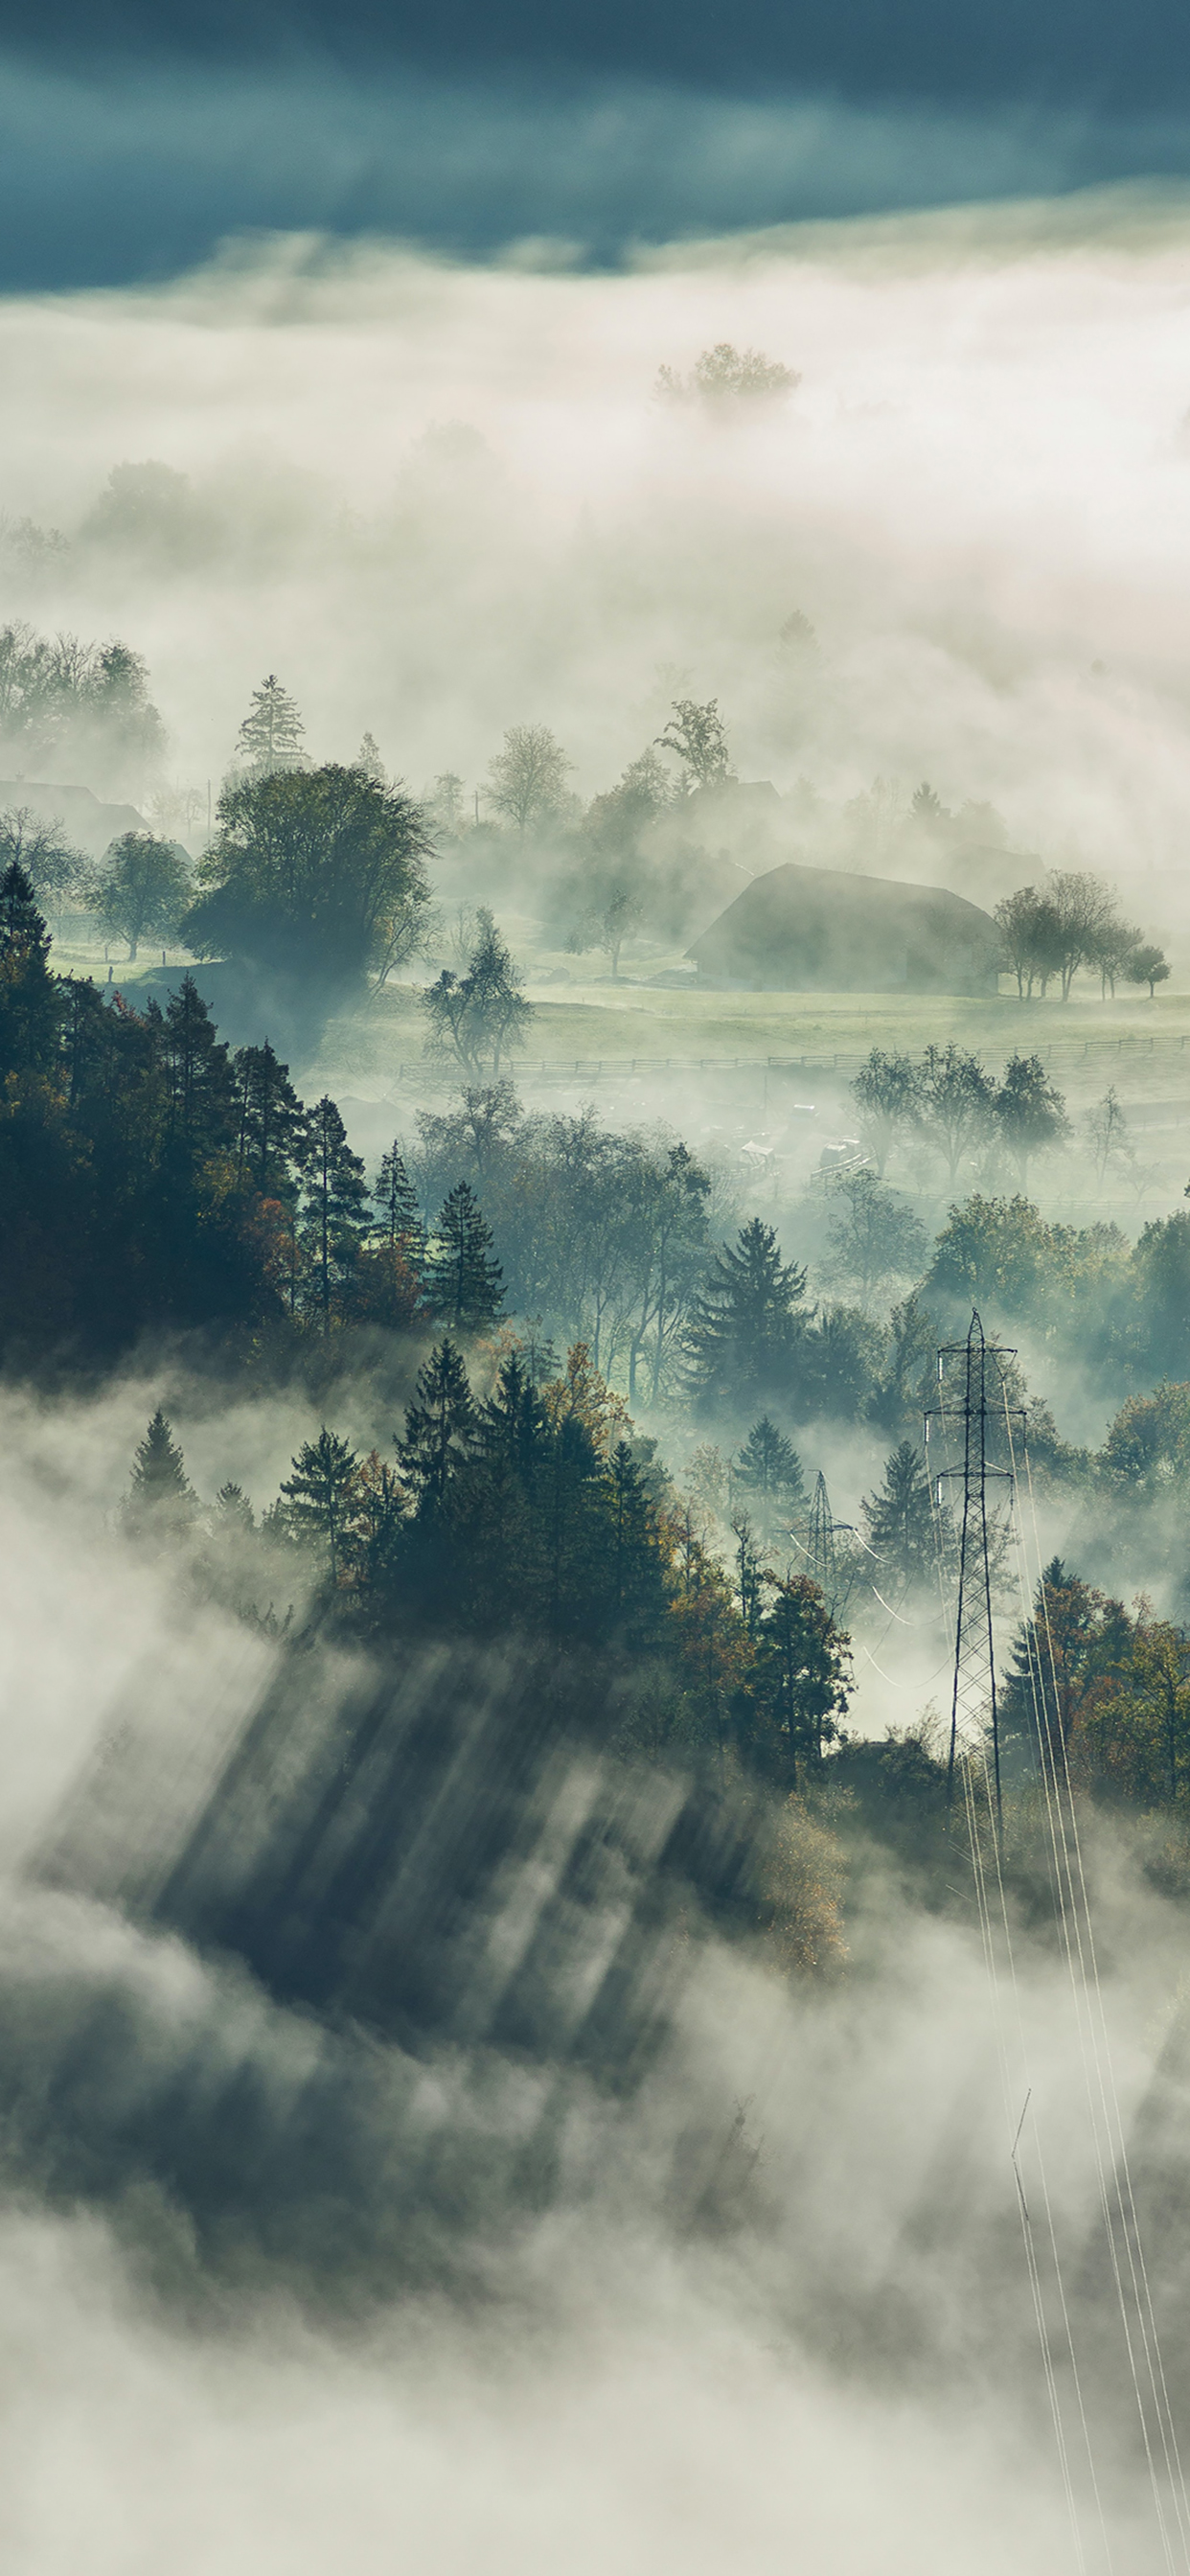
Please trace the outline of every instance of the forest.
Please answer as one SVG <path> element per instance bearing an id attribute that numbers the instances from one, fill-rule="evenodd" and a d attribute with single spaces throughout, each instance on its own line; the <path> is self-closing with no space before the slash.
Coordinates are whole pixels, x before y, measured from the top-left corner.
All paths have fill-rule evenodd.
<path id="1" fill-rule="evenodd" d="M 1132 1608 L 1056 1558 L 1018 1619 L 1001 1686 L 1005 1774 L 1025 1797 L 1038 1760 L 1036 1692 L 1056 1716 L 1073 1770 L 1099 1799 L 1180 1810 L 1190 1755 L 1190 1635 L 1177 1619 L 1185 1576 L 1170 1512 L 1190 1468 L 1190 1214 L 1148 1221 L 1133 1244 L 1113 1223 L 1048 1224 L 1025 1193 L 1031 1164 L 1069 1139 L 1067 1105 L 1038 1055 L 1011 1054 L 998 1077 L 954 1040 L 913 1055 L 873 1047 L 850 1085 L 860 1148 L 804 1211 L 805 1245 L 732 1206 L 723 1176 L 660 1125 L 617 1133 L 593 1110 L 525 1109 L 508 1070 L 532 1007 L 491 913 L 479 911 L 469 961 L 422 986 L 426 1047 L 452 1063 L 456 1104 L 422 1111 L 369 1172 L 332 1097 L 303 1102 L 271 1042 L 229 1046 L 188 970 L 162 1005 L 57 969 L 32 875 L 13 857 L 0 884 L 0 1188 L 5 1209 L 0 1332 L 6 1374 L 61 1390 L 94 1382 L 154 1346 L 260 1395 L 294 1383 L 327 1412 L 273 1498 L 249 1497 L 232 1478 L 203 1500 L 160 1407 L 140 1443 L 117 1521 L 128 1543 L 278 1641 L 338 1636 L 390 1659 L 417 1637 L 521 1641 L 535 1650 L 547 1702 L 558 1657 L 586 1658 L 585 1725 L 603 1742 L 804 1801 L 848 1790 L 900 1817 L 909 1798 L 936 1826 L 947 1783 L 940 1720 L 873 1745 L 847 1728 L 859 1654 L 909 1611 L 944 1641 L 957 1532 L 921 1449 L 940 1348 L 978 1307 L 994 1339 L 1027 1332 L 1033 1369 L 1078 1358 L 1102 1386 L 1131 1385 L 1097 1451 L 1063 1440 L 1047 1398 L 1006 1344 L 999 1366 L 1004 1408 L 1024 1409 L 1031 1473 L 1082 1534 L 1088 1561 L 1167 1565 L 1170 1616 L 1158 1616 L 1140 1584 Z M 361 976 L 379 937 L 389 964 L 427 900 L 432 836 L 419 810 L 361 769 L 306 773 L 269 768 L 228 793 L 188 935 L 246 951 L 295 980 L 329 952 L 333 977 Z M 886 1444 L 884 1470 L 852 1529 L 833 1529 L 821 1469 L 842 1439 L 859 1431 Z M 952 1200 L 934 1241 L 889 1171 L 909 1149 L 930 1152 Z M 333 1415 L 354 1375 L 404 1417 L 386 1445 L 359 1449 Z M 1109 1096 L 1091 1123 L 1101 1169 L 1122 1147 Z M 266 853 L 279 894 L 237 892 Z M 1000 1169 L 1010 1188 L 961 1191 L 965 1173 Z"/>
<path id="2" fill-rule="evenodd" d="M 1186 899 L 1184 217 L 1153 199 L 1091 209 L 1063 201 L 630 254 L 614 272 L 557 243 L 478 267 L 369 239 L 228 242 L 207 274 L 0 309 L 0 1539 L 5 1795 L 0 1804 L 0 2273 L 5 2321 L 4 2531 L 21 2576 L 326 2567 L 827 2576 L 1172 2573 L 1190 2553 L 1176 2430 L 1190 2396 L 1186 1927 L 1190 1909 L 1190 911 Z M 451 187 L 458 150 L 425 98 L 424 148 Z M 261 80 L 251 150 L 273 150 L 276 87 Z M 620 148 L 605 100 L 592 149 Z"/>

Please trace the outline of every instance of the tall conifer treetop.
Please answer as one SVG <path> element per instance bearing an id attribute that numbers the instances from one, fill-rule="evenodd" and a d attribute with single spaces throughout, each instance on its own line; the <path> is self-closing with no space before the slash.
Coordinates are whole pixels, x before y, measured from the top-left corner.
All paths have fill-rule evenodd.
<path id="1" fill-rule="evenodd" d="M 733 1400 L 747 1401 L 770 1386 L 779 1391 L 806 1322 L 799 1310 L 806 1288 L 805 1268 L 783 1260 L 775 1230 L 755 1216 L 742 1227 L 735 1246 L 724 1245 L 711 1265 L 703 1294 L 696 1303 L 689 1341 L 693 1390 L 703 1407 Z"/>
<path id="2" fill-rule="evenodd" d="M 503 1301 L 503 1273 L 492 1252 L 493 1237 L 470 1186 L 464 1180 L 452 1190 L 438 1216 L 428 1250 L 426 1280 L 431 1303 L 452 1331 L 480 1331 L 492 1323 Z"/>
<path id="3" fill-rule="evenodd" d="M 249 710 L 237 734 L 237 760 L 253 778 L 265 777 L 277 771 L 301 767 L 306 759 L 301 746 L 305 728 L 297 703 L 271 672 L 253 693 Z"/>
<path id="4" fill-rule="evenodd" d="M 123 1508 L 123 1524 L 128 1534 L 136 1539 L 163 1542 L 181 1535 L 192 1523 L 197 1513 L 197 1499 L 186 1474 L 182 1450 L 174 1440 L 170 1423 L 158 1406 L 135 1453 L 135 1457 L 129 1491 Z"/>
<path id="5" fill-rule="evenodd" d="M 0 876 L 0 1082 L 10 1073 L 48 1071 L 56 1052 L 61 1011 L 61 991 L 49 968 L 50 934 L 38 907 L 31 879 L 15 859 Z"/>

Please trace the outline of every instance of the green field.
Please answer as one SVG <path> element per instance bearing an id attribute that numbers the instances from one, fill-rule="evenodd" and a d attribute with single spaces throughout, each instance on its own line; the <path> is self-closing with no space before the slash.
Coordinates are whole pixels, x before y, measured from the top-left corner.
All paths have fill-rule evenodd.
<path id="1" fill-rule="evenodd" d="M 955 1040 L 996 1062 L 1014 1051 L 1041 1053 L 1065 1088 L 1092 1096 L 1112 1080 L 1140 1098 L 1157 1099 L 1184 1084 L 1190 1097 L 1190 993 L 1103 1003 L 1089 992 L 1068 1002 L 1022 1005 L 1013 994 L 977 998 L 684 991 L 636 984 L 573 986 L 564 994 L 529 983 L 536 1016 L 519 1063 L 524 1073 L 628 1067 L 713 1068 L 737 1063 L 809 1063 L 845 1073 L 876 1046 L 919 1052 L 927 1045 Z M 410 1078 L 422 1061 L 422 1023 L 415 989 L 400 987 L 375 996 L 364 1013 L 330 1024 L 321 1058 Z"/>
<path id="2" fill-rule="evenodd" d="M 1081 979 L 1071 999 L 1022 1004 L 1012 989 L 981 997 L 718 991 L 647 982 L 638 964 L 620 981 L 578 978 L 573 963 L 537 952 L 526 935 L 519 950 L 530 964 L 525 987 L 535 1011 L 527 1043 L 510 1068 L 528 1099 L 579 1092 L 598 1101 L 612 1121 L 654 1112 L 697 1138 L 715 1121 L 743 1135 L 781 1122 L 785 1103 L 799 1092 L 848 1125 L 847 1084 L 872 1046 L 911 1051 L 953 1040 L 978 1052 L 996 1070 L 1013 1051 L 1041 1054 L 1077 1123 L 1112 1084 L 1131 1119 L 1135 1162 L 1127 1181 L 1116 1174 L 1100 1197 L 1103 1212 L 1132 1227 L 1179 1195 L 1190 1169 L 1190 991 L 1163 990 L 1154 1001 L 1130 991 L 1104 1002 L 1091 978 Z M 418 986 L 396 983 L 374 993 L 362 1009 L 329 1022 L 314 1062 L 293 1069 L 303 1089 L 400 1104 L 406 1117 L 416 1103 L 451 1087 L 450 1070 L 425 1057 Z M 1036 1188 L 1054 1210 L 1085 1204 L 1089 1178 L 1086 1155 L 1070 1152 L 1037 1167 Z M 114 973 L 132 1001 L 141 983 L 163 981 L 159 952 Z M 101 952 L 63 950 L 61 966 L 105 978 Z M 185 972 L 186 958 L 170 956 L 165 981 Z M 658 957 L 656 972 L 680 972 L 679 958 Z"/>

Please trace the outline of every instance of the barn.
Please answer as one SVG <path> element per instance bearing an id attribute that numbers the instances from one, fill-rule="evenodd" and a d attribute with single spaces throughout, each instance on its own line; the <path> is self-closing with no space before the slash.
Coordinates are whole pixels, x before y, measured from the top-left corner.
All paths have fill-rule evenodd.
<path id="1" fill-rule="evenodd" d="M 686 952 L 697 966 L 699 982 L 713 987 L 774 990 L 905 991 L 981 994 L 997 991 L 998 934 L 990 916 L 973 903 L 943 889 L 788 863 L 755 878 Z"/>

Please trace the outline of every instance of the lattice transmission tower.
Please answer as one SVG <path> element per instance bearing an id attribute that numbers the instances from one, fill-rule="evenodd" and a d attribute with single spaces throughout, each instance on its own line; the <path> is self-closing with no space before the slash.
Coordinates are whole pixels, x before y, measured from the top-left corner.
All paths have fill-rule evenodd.
<path id="1" fill-rule="evenodd" d="M 854 1538 L 853 1525 L 837 1521 L 834 1517 L 823 1472 L 819 1471 L 816 1478 L 806 1543 L 807 1571 L 822 1592 L 831 1617 L 837 1620 L 842 1616 L 850 1599 L 856 1576 L 853 1550 L 845 1544 Z M 844 1550 L 840 1551 L 837 1542 L 841 1534 L 845 1540 Z"/>
<path id="2" fill-rule="evenodd" d="M 997 1827 L 1002 1825 L 1000 1738 L 996 1680 L 993 1579 L 999 1536 L 989 1505 L 989 1486 L 1006 1485 L 1012 1498 L 1015 1482 L 1013 1466 L 998 1464 L 988 1455 L 992 1426 L 1022 1418 L 1022 1408 L 1008 1406 L 1004 1363 L 1017 1354 L 986 1342 L 980 1316 L 974 1308 L 965 1343 L 941 1347 L 938 1352 L 939 1403 L 924 1416 L 928 1457 L 932 1424 L 940 1426 L 948 1462 L 931 1468 L 939 1513 L 945 1484 L 961 1488 L 961 1511 L 958 1515 L 957 1586 L 951 1716 L 947 1772 L 947 1802 L 952 1798 L 956 1760 L 991 1744 L 992 1777 Z"/>

